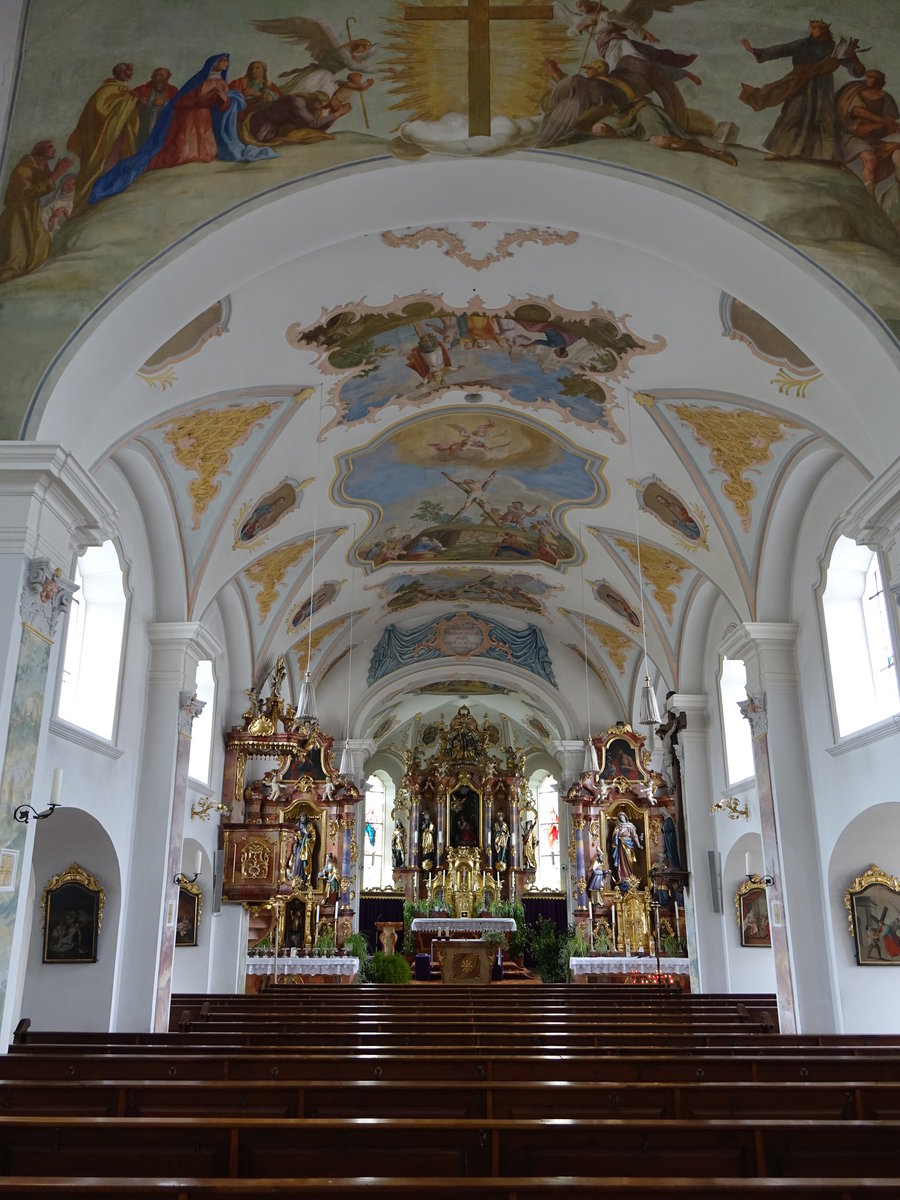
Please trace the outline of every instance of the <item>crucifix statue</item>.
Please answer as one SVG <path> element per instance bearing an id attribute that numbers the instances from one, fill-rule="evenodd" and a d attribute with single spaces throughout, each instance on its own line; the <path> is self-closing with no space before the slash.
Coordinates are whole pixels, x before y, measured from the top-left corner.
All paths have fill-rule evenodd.
<path id="1" fill-rule="evenodd" d="M 489 136 L 491 132 L 490 62 L 490 22 L 494 20 L 552 20 L 554 7 L 548 4 L 492 4 L 490 0 L 467 0 L 467 4 L 416 7 L 404 9 L 405 21 L 436 20 L 463 20 L 468 22 L 468 98 L 469 136 Z"/>

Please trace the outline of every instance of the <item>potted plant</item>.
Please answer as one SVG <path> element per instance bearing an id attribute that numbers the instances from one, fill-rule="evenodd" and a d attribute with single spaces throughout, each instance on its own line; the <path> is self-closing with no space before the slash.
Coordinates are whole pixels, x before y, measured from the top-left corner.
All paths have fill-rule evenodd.
<path id="1" fill-rule="evenodd" d="M 541 979 L 543 983 L 563 983 L 568 981 L 568 957 L 562 961 L 565 940 L 565 935 L 559 931 L 553 922 L 544 917 L 539 917 L 535 925 L 527 930 L 527 947 L 534 961 Z"/>
<path id="2" fill-rule="evenodd" d="M 360 930 L 349 935 L 345 940 L 344 947 L 348 954 L 359 959 L 359 966 L 356 977 L 357 983 L 369 982 L 369 966 L 371 958 L 367 938 Z"/>
<path id="3" fill-rule="evenodd" d="M 405 957 L 395 954 L 388 955 L 383 952 L 379 952 L 371 956 L 369 967 L 369 978 L 371 982 L 378 984 L 399 984 L 412 982 L 412 971 Z"/>

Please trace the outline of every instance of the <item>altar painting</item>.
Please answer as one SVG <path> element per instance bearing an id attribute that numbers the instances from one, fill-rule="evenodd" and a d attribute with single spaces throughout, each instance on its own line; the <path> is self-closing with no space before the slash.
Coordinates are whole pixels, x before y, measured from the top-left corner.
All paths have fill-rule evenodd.
<path id="1" fill-rule="evenodd" d="M 608 489 L 602 473 L 606 459 L 583 451 L 558 433 L 497 409 L 477 411 L 450 409 L 437 416 L 416 417 L 390 429 L 359 450 L 338 456 L 339 472 L 331 494 L 342 505 L 367 507 L 371 524 L 350 552 L 351 562 L 372 571 L 393 562 L 542 563 L 562 569 L 582 561 L 583 549 L 567 533 L 562 520 L 568 509 L 605 502 Z M 443 444 L 449 422 L 471 433 L 490 423 L 491 452 L 486 455 L 481 446 L 458 447 L 448 457 Z"/>
<path id="2" fill-rule="evenodd" d="M 475 789 L 465 784 L 460 784 L 449 794 L 447 808 L 447 826 L 449 830 L 449 848 L 464 849 L 482 845 L 483 838 L 481 824 L 481 797 Z"/>

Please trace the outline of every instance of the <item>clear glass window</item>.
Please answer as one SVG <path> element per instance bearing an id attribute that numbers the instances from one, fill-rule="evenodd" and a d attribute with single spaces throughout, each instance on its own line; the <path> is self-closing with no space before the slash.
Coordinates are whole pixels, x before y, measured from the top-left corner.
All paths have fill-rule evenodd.
<path id="1" fill-rule="evenodd" d="M 205 705 L 199 717 L 195 718 L 192 724 L 189 763 L 189 777 L 208 785 L 210 776 L 212 741 L 216 692 L 216 682 L 212 660 L 201 660 L 197 665 L 195 690 L 198 700 L 203 701 Z"/>
<path id="2" fill-rule="evenodd" d="M 834 702 L 839 735 L 846 736 L 874 724 L 900 711 L 896 663 L 880 564 L 877 554 L 845 537 L 839 537 L 832 551 L 822 600 Z"/>
<path id="3" fill-rule="evenodd" d="M 746 688 L 746 669 L 743 661 L 723 658 L 720 680 L 720 689 L 722 720 L 728 785 L 755 776 L 751 727 L 738 706 L 747 699 Z"/>
<path id="4" fill-rule="evenodd" d="M 58 717 L 109 741 L 114 737 L 127 603 L 123 572 L 114 542 L 108 541 L 101 546 L 88 548 L 76 563 L 75 581 L 79 588 L 73 597 L 68 618 L 58 708 Z"/>

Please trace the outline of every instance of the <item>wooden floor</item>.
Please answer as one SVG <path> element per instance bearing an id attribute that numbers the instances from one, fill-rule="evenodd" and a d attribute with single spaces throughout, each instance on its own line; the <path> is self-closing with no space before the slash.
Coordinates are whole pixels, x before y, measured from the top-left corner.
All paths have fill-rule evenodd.
<path id="1" fill-rule="evenodd" d="M 773 996 L 695 996 L 614 985 L 586 986 L 273 988 L 259 996 L 175 996 L 169 1034 L 68 1034 L 22 1028 L 0 1065 L 0 1192 L 5 1196 L 159 1197 L 372 1196 L 426 1195 L 428 1200 L 547 1196 L 796 1198 L 900 1197 L 900 1037 L 779 1036 Z"/>

